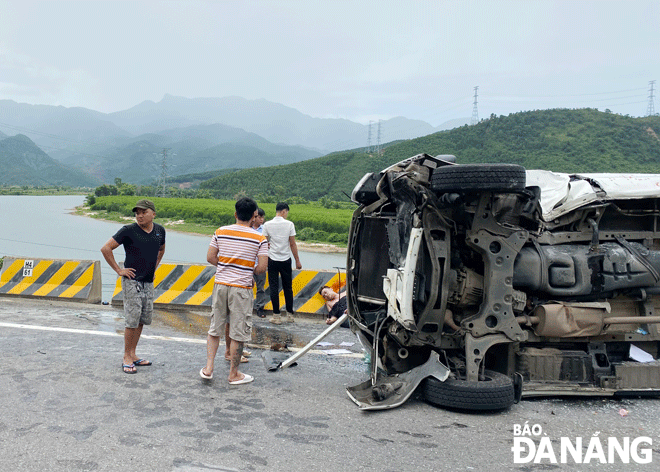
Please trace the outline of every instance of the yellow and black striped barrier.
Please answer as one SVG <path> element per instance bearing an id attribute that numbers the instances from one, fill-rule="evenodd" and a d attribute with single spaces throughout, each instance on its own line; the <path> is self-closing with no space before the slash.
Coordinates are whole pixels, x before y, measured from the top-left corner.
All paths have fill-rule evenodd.
<path id="1" fill-rule="evenodd" d="M 37 297 L 91 303 L 101 303 L 101 285 L 100 261 L 61 260 L 53 259 L 34 259 L 5 257 L 2 270 L 0 274 L 0 296 Z"/>
<path id="2" fill-rule="evenodd" d="M 327 314 L 325 307 L 325 301 L 318 293 L 319 289 L 324 286 L 329 286 L 338 293 L 345 284 L 345 274 L 329 271 L 299 270 L 293 270 L 293 275 L 292 286 L 294 298 L 294 310 L 296 313 L 321 314 Z M 279 300 L 280 308 L 284 310 L 285 304 L 284 295 L 281 289 L 279 292 Z M 268 300 L 270 299 L 270 290 L 268 277 L 266 277 L 265 289 Z M 272 303 L 270 301 L 264 306 L 264 310 L 272 311 Z"/>
<path id="3" fill-rule="evenodd" d="M 181 264 L 173 264 L 161 263 L 156 270 L 154 281 L 154 304 L 159 305 L 184 308 L 191 307 L 211 306 L 212 294 L 214 283 L 215 268 L 209 265 Z M 345 275 L 330 271 L 293 270 L 293 279 L 294 309 L 297 313 L 320 314 L 326 314 L 325 302 L 317 291 L 326 284 L 338 292 L 345 283 Z M 112 305 L 123 305 L 122 279 L 118 277 L 112 299 Z M 265 292 L 269 300 L 269 282 L 266 276 Z M 284 307 L 284 296 L 280 290 L 280 306 Z M 272 311 L 272 303 L 268 302 L 263 309 Z"/>
<path id="4" fill-rule="evenodd" d="M 161 263 L 156 270 L 154 278 L 154 303 L 167 305 L 196 306 L 210 306 L 214 280 L 215 269 L 209 265 L 181 264 L 175 264 Z M 123 305 L 123 294 L 121 282 L 121 277 L 118 277 L 112 299 L 112 305 Z"/>

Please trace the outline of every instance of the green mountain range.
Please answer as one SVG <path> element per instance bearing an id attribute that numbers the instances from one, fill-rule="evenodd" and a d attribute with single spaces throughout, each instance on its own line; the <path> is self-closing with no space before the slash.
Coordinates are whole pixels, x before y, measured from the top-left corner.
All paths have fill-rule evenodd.
<path id="1" fill-rule="evenodd" d="M 291 107 L 261 99 L 250 100 L 239 97 L 201 98 L 188 98 L 165 95 L 160 102 L 145 101 L 129 109 L 108 114 L 84 108 L 25 104 L 9 100 L 0 100 L 0 131 L 9 135 L 20 133 L 27 136 L 54 159 L 75 167 L 80 163 L 81 171 L 94 166 L 93 161 L 108 156 L 115 150 L 135 141 L 145 141 L 160 146 L 174 148 L 176 144 L 192 140 L 199 143 L 211 134 L 226 138 L 232 134 L 239 140 L 255 141 L 255 136 L 272 146 L 280 145 L 314 151 L 316 157 L 335 151 L 354 148 L 366 144 L 372 125 L 359 124 L 346 119 L 318 118 L 306 115 Z M 374 124 L 373 135 L 377 127 L 381 143 L 417 137 L 464 124 L 468 118 L 453 120 L 435 127 L 423 121 L 396 117 Z M 116 176 L 110 175 L 106 182 L 112 182 Z M 208 148 L 222 143 L 212 142 Z"/>
<path id="2" fill-rule="evenodd" d="M 241 129 L 219 124 L 200 125 L 164 130 L 157 133 L 148 133 L 135 137 L 123 137 L 115 138 L 112 145 L 99 150 L 95 150 L 58 154 L 63 163 L 82 170 L 105 182 L 111 182 L 118 177 L 127 182 L 143 184 L 155 181 L 162 172 L 163 149 L 167 149 L 166 167 L 168 175 L 172 177 L 182 174 L 216 171 L 229 168 L 247 168 L 291 163 L 320 156 L 321 153 L 298 146 L 274 144 L 259 136 Z"/>
<path id="3" fill-rule="evenodd" d="M 69 168 L 51 158 L 32 142 L 28 137 L 20 134 L 12 137 L 6 137 L 0 141 L 0 185 L 22 185 L 43 186 L 58 185 L 82 187 L 87 186 L 92 187 L 98 185 L 99 181 L 77 170 Z"/>
<path id="4" fill-rule="evenodd" d="M 288 165 L 243 170 L 215 177 L 201 183 L 200 187 L 209 190 L 218 197 L 230 198 L 242 192 L 254 196 L 296 196 L 311 200 L 317 200 L 324 197 L 333 200 L 345 200 L 361 177 L 368 172 L 376 172 L 398 161 L 420 153 L 456 155 L 458 163 L 517 163 L 529 169 L 537 168 L 570 173 L 590 172 L 641 173 L 660 173 L 660 116 L 636 118 L 590 109 L 555 109 L 516 113 L 506 116 L 493 116 L 473 126 L 465 126 L 386 146 L 381 155 L 366 153 L 364 149 L 330 154 L 322 157 Z"/>
<path id="5" fill-rule="evenodd" d="M 72 123 L 81 125 L 79 134 L 67 127 L 68 149 L 46 147 L 47 154 L 25 135 L 8 136 L 0 131 L 0 164 L 3 170 L 0 185 L 56 185 L 91 186 L 121 178 L 124 182 L 153 183 L 162 171 L 162 148 L 168 148 L 167 170 L 172 182 L 177 175 L 191 175 L 191 180 L 218 197 L 231 198 L 238 194 L 277 198 L 295 196 L 310 200 L 346 200 L 346 196 L 365 173 L 378 171 L 391 164 L 419 153 L 456 155 L 458 163 L 499 162 L 519 163 L 529 169 L 538 168 L 570 173 L 589 172 L 639 172 L 660 173 L 660 116 L 634 118 L 591 109 L 557 109 L 515 113 L 507 116 L 494 115 L 473 126 L 464 126 L 414 139 L 394 141 L 384 145 L 381 153 L 366 152 L 365 148 L 333 153 L 318 158 L 320 152 L 297 145 L 275 144 L 259 135 L 239 128 L 215 123 L 162 129 L 155 133 L 132 136 L 109 122 L 101 120 L 109 116 L 82 109 L 65 109 L 12 104 L 14 111 L 31 111 L 49 131 L 63 113 Z M 18 116 L 26 122 L 28 114 L 19 112 Z M 98 138 L 93 143 L 88 140 L 93 134 Z M 185 185 L 186 179 L 176 178 L 177 182 Z M 41 133 L 42 140 L 50 136 Z"/>
<path id="6" fill-rule="evenodd" d="M 127 110 L 109 114 L 105 118 L 120 127 L 135 133 L 159 133 L 168 123 L 170 128 L 209 123 L 221 123 L 255 133 L 271 142 L 292 145 L 299 145 L 318 150 L 321 154 L 342 149 L 348 149 L 366 144 L 367 138 L 368 126 L 345 119 L 327 118 L 315 118 L 304 114 L 294 108 L 262 99 L 250 100 L 235 96 L 215 98 L 187 98 L 166 94 L 160 102 L 145 101 Z M 381 122 L 383 141 L 422 136 L 447 127 L 435 128 L 426 122 L 399 117 Z"/>

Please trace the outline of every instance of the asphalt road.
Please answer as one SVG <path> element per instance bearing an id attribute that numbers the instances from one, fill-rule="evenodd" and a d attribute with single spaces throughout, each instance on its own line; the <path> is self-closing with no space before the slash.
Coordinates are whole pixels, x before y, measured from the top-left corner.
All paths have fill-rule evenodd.
<path id="1" fill-rule="evenodd" d="M 84 471 L 88 470 L 201 471 L 409 471 L 426 470 L 517 471 L 550 470 L 653 471 L 660 470 L 660 399 L 551 399 L 523 401 L 504 412 L 474 414 L 438 409 L 415 395 L 399 409 L 362 413 L 347 396 L 344 388 L 368 378 L 358 344 L 348 348 L 356 353 L 341 357 L 308 352 L 295 367 L 269 373 L 259 356 L 265 351 L 254 347 L 251 361 L 240 369 L 256 377 L 254 383 L 232 387 L 225 381 L 229 366 L 220 358 L 212 382 L 202 381 L 197 374 L 205 362 L 204 318 L 180 314 L 160 314 L 152 326 L 145 328 L 137 353 L 155 362 L 153 366 L 139 368 L 138 375 L 125 375 L 120 368 L 123 342 L 121 311 L 111 307 L 0 299 L 0 471 Z M 258 320 L 259 340 L 266 345 L 278 336 L 294 345 L 313 339 L 326 325 L 300 322 L 269 334 L 267 323 Z M 538 449 L 547 448 L 536 457 L 541 463 L 514 463 L 514 431 L 526 423 L 542 434 L 530 437 Z M 618 454 L 608 458 L 608 440 L 611 436 L 619 440 L 649 437 L 651 444 L 639 442 L 627 465 Z M 562 437 L 573 443 L 583 438 L 583 459 L 589 458 L 589 464 L 578 464 L 570 457 L 561 464 L 560 449 Z M 342 342 L 357 342 L 349 330 L 339 329 L 327 339 L 337 347 Z M 588 445 L 593 437 L 599 438 L 603 453 L 594 445 L 589 453 Z M 548 443 L 558 459 L 553 464 L 548 453 Z"/>

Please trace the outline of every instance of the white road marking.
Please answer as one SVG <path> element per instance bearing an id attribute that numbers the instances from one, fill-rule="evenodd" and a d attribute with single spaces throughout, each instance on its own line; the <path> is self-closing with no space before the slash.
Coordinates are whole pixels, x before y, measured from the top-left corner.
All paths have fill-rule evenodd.
<path id="1" fill-rule="evenodd" d="M 104 336 L 110 336 L 123 337 L 123 334 L 111 332 L 68 328 L 21 324 L 0 322 L 0 327 L 46 331 L 64 332 L 68 333 L 85 334 Z M 175 337 L 146 335 L 141 335 L 141 339 L 148 339 L 172 341 L 199 344 L 206 344 L 206 339 L 199 339 Z"/>
<path id="2" fill-rule="evenodd" d="M 79 334 L 87 334 L 105 336 L 123 337 L 123 334 L 113 332 L 68 328 L 12 323 L 0 322 L 0 327 L 5 327 L 9 328 L 61 332 Z M 142 334 L 140 339 L 146 339 L 168 341 L 197 344 L 206 344 L 206 339 L 200 339 L 177 337 L 164 336 L 146 335 Z M 334 357 L 362 357 L 363 353 L 352 353 L 333 356 Z M 323 350 L 310 350 L 309 353 L 323 355 L 327 355 Z M 262 346 L 249 344 L 245 343 L 250 347 L 258 348 L 268 350 L 269 346 Z M 295 353 L 302 348 L 289 347 L 288 349 Z"/>

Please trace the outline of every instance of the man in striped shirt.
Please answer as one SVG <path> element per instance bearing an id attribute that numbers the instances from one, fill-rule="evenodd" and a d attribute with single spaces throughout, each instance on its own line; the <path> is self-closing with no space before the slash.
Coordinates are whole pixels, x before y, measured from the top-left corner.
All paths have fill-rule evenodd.
<path id="1" fill-rule="evenodd" d="M 252 294 L 253 274 L 261 274 L 267 270 L 268 258 L 268 244 L 266 238 L 249 226 L 257 213 L 257 204 L 252 198 L 242 198 L 235 203 L 235 215 L 236 223 L 218 228 L 213 235 L 207 254 L 207 262 L 216 266 L 215 285 L 213 290 L 211 319 L 207 340 L 207 364 L 200 371 L 200 375 L 204 380 L 213 378 L 214 361 L 219 345 L 220 336 L 225 332 L 225 324 L 229 325 L 230 364 L 229 383 L 235 385 L 252 382 L 254 377 L 237 371 L 242 357 L 244 343 L 251 339 Z"/>

